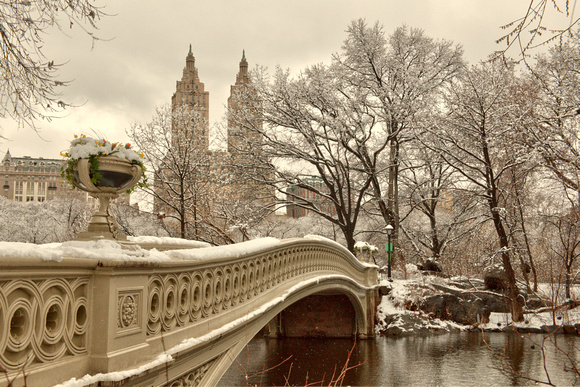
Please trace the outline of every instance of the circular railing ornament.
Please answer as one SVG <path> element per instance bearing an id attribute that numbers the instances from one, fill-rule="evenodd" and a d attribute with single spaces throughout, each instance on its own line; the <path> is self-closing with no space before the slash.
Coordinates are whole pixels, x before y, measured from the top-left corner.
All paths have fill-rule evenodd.
<path id="1" fill-rule="evenodd" d="M 88 230 L 79 234 L 77 240 L 111 239 L 120 240 L 127 240 L 126 235 L 119 231 L 119 226 L 109 206 L 111 199 L 115 199 L 122 193 L 131 189 L 138 183 L 142 176 L 142 170 L 140 166 L 125 159 L 122 159 L 115 156 L 101 156 L 99 159 L 99 166 L 97 170 L 99 175 L 95 180 L 90 172 L 90 166 L 89 159 L 79 159 L 74 169 L 74 176 L 71 182 L 79 189 L 87 192 L 92 196 L 99 200 L 99 208 L 93 215 L 88 227 Z"/>

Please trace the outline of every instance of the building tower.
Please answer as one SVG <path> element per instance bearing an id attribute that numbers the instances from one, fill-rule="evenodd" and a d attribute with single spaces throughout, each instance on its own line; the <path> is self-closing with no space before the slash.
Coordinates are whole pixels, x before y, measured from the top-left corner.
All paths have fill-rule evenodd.
<path id="1" fill-rule="evenodd" d="M 209 92 L 205 91 L 204 83 L 200 82 L 197 68 L 195 66 L 195 59 L 190 45 L 188 54 L 186 58 L 186 65 L 183 71 L 182 79 L 176 82 L 176 91 L 172 97 L 172 109 L 174 110 L 180 106 L 187 106 L 200 115 L 204 119 L 206 124 L 199 127 L 200 133 L 193 134 L 200 139 L 200 141 L 206 150 L 209 148 Z"/>
<path id="2" fill-rule="evenodd" d="M 251 153 L 257 150 L 256 146 L 259 142 L 258 134 L 262 124 L 259 118 L 259 102 L 256 94 L 251 85 L 251 81 L 248 72 L 248 63 L 245 56 L 245 51 L 244 51 L 240 62 L 235 84 L 231 86 L 228 101 L 228 151 L 233 157 Z"/>

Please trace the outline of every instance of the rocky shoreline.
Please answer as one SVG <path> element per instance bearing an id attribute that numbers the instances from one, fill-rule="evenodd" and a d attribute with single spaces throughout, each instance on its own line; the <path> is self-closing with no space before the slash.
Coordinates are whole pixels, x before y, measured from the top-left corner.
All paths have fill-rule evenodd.
<path id="1" fill-rule="evenodd" d="M 525 302 L 525 322 L 512 323 L 506 296 L 499 292 L 486 289 L 484 281 L 479 279 L 447 279 L 430 276 L 421 276 L 412 280 L 383 281 L 381 290 L 384 295 L 378 310 L 378 319 L 375 330 L 377 334 L 385 336 L 401 336 L 468 331 L 512 332 L 525 333 L 547 333 L 580 334 L 580 303 L 569 299 L 555 307 L 549 298 L 538 294 L 527 295 L 522 291 Z"/>

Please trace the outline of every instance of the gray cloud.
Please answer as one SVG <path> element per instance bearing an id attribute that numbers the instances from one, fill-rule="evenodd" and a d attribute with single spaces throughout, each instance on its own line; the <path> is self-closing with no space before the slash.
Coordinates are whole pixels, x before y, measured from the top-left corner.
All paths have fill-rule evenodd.
<path id="1" fill-rule="evenodd" d="M 74 134 L 96 130 L 114 141 L 126 141 L 124 130 L 134 121 L 145 122 L 150 119 L 156 105 L 170 102 L 176 80 L 180 79 L 188 49 L 192 45 L 201 80 L 210 94 L 210 118 L 214 123 L 220 119 L 244 48 L 251 67 L 257 64 L 273 69 L 276 65 L 297 70 L 318 62 L 328 61 L 333 53 L 339 51 L 349 22 L 361 16 L 371 23 L 380 21 L 388 33 L 403 24 L 424 29 L 429 36 L 451 40 L 464 46 L 467 60 L 473 63 L 486 58 L 497 46 L 493 43 L 501 34 L 499 26 L 519 16 L 526 4 L 508 4 L 502 0 L 445 0 L 380 0 L 358 1 L 332 0 L 297 0 L 289 1 L 255 0 L 234 1 L 224 0 L 203 1 L 181 0 L 164 1 L 142 0 L 138 2 L 120 0 L 107 3 L 107 12 L 114 15 L 101 21 L 97 35 L 103 39 L 92 46 L 91 40 L 77 28 L 67 32 L 68 37 L 54 31 L 47 37 L 46 51 L 50 59 L 60 62 L 68 61 L 62 71 L 63 78 L 73 80 L 73 84 L 62 91 L 67 101 L 83 105 L 67 112 L 66 117 L 41 124 L 43 137 L 51 140 L 47 144 L 26 128 L 16 129 L 15 124 L 7 120 L 0 122 L 10 142 L 0 141 L 0 155 L 9 147 L 13 155 L 57 157 Z"/>

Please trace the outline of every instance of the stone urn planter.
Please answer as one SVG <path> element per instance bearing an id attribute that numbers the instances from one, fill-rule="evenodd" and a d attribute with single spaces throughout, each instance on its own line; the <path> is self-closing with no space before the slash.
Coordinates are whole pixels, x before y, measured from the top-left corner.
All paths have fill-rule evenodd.
<path id="1" fill-rule="evenodd" d="M 100 156 L 98 160 L 98 167 L 95 174 L 91 173 L 91 167 L 90 160 L 86 158 L 79 159 L 74 168 L 74 176 L 71 181 L 74 186 L 81 190 L 86 191 L 92 196 L 99 200 L 99 208 L 92 218 L 87 231 L 79 234 L 77 240 L 111 239 L 126 240 L 126 235 L 119 231 L 119 226 L 109 206 L 110 200 L 116 198 L 122 193 L 134 187 L 142 177 L 142 167 L 128 160 L 119 158 L 114 156 Z"/>

